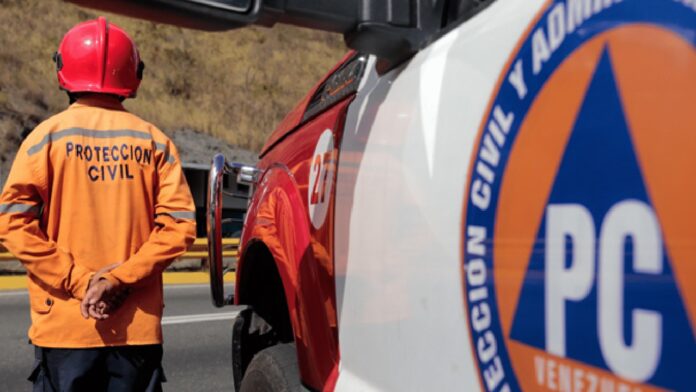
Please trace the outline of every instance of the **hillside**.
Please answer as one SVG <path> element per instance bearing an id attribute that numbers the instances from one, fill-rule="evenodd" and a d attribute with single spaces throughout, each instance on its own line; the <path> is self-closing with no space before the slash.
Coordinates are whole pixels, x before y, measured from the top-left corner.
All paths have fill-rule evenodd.
<path id="1" fill-rule="evenodd" d="M 107 19 L 123 27 L 136 40 L 146 67 L 138 97 L 125 103 L 129 110 L 158 125 L 172 135 L 184 133 L 180 140 L 197 140 L 190 135 L 201 133 L 220 139 L 229 145 L 222 149 L 210 142 L 211 150 L 245 149 L 257 152 L 268 135 L 282 118 L 316 81 L 342 57 L 346 50 L 339 35 L 280 25 L 270 29 L 254 27 L 219 33 L 202 32 L 158 25 L 143 21 L 106 14 Z M 97 17 L 98 13 L 56 0 L 0 0 L 0 153 L 0 185 L 6 175 L 22 135 L 48 116 L 65 108 L 68 102 L 65 94 L 58 90 L 54 65 L 51 58 L 65 32 L 77 22 Z M 197 159 L 208 150 L 200 151 L 200 146 L 179 145 L 183 155 L 189 149 L 196 149 Z"/>

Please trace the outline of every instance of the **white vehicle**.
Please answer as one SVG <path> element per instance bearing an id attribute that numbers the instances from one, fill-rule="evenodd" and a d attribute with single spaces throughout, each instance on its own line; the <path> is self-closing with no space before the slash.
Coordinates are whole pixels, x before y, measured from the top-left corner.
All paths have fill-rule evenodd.
<path id="1" fill-rule="evenodd" d="M 146 7 L 160 7 L 156 20 L 199 28 L 218 29 L 282 22 L 344 33 L 352 52 L 313 89 L 271 136 L 255 169 L 227 164 L 221 156 L 214 161 L 210 201 L 212 257 L 219 262 L 219 175 L 229 170 L 254 187 L 241 241 L 235 303 L 248 306 L 234 324 L 233 352 L 235 385 L 242 390 L 307 390 L 371 391 L 530 390 L 583 391 L 694 390 L 696 366 L 696 120 L 696 3 L 692 0 L 391 0 L 326 0 L 161 0 L 145 2 L 101 2 L 100 7 L 142 16 Z M 224 304 L 220 264 L 213 271 L 214 302 Z"/>

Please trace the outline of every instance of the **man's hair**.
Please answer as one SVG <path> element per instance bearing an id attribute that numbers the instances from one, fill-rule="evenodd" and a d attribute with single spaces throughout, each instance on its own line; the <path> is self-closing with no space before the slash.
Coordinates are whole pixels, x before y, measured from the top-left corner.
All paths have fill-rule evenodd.
<path id="1" fill-rule="evenodd" d="M 116 98 L 118 98 L 120 102 L 123 102 L 126 98 L 127 97 L 117 96 L 119 95 L 101 93 L 89 92 L 76 92 L 74 93 L 66 91 L 67 94 L 69 99 L 69 104 L 73 104 L 75 102 L 80 98 L 83 96 L 88 95 L 101 95 L 108 96 Z"/>

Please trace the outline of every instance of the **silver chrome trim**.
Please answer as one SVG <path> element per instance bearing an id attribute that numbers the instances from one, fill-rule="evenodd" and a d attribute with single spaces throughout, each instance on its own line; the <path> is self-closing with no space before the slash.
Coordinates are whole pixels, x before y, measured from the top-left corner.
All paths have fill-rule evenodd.
<path id="1" fill-rule="evenodd" d="M 221 307 L 225 305 L 223 281 L 222 238 L 221 228 L 222 208 L 222 182 L 224 174 L 225 164 L 225 157 L 221 154 L 216 154 L 213 158 L 209 175 L 209 179 L 206 209 L 206 225 L 208 242 L 210 285 L 213 305 L 217 307 Z"/>
<path id="2" fill-rule="evenodd" d="M 226 4 L 222 4 L 218 1 L 210 0 L 188 0 L 191 2 L 209 6 L 215 8 L 226 10 L 243 13 L 248 12 L 251 7 L 244 8 L 244 7 L 235 6 Z M 251 5 L 251 1 L 249 4 Z"/>
<path id="3" fill-rule="evenodd" d="M 223 178 L 225 174 L 236 175 L 237 182 L 250 186 L 250 196 L 259 178 L 260 170 L 254 167 L 240 163 L 228 163 L 223 154 L 216 154 L 213 158 L 211 164 L 206 202 L 206 224 L 208 244 L 210 283 L 212 299 L 214 306 L 221 307 L 231 302 L 224 296 L 223 277 L 224 273 L 222 251 L 222 222 Z"/>

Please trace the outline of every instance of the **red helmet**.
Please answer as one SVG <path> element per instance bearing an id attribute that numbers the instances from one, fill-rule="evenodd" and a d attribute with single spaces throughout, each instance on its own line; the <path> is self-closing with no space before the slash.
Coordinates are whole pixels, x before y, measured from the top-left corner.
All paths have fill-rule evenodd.
<path id="1" fill-rule="evenodd" d="M 114 24 L 108 23 L 105 18 L 100 17 L 95 20 L 86 21 L 75 26 L 65 34 L 54 57 L 56 64 L 58 78 L 61 88 L 69 92 L 91 92 L 112 94 L 124 97 L 135 97 L 138 88 L 141 80 L 144 67 L 134 42 L 121 28 Z"/>

